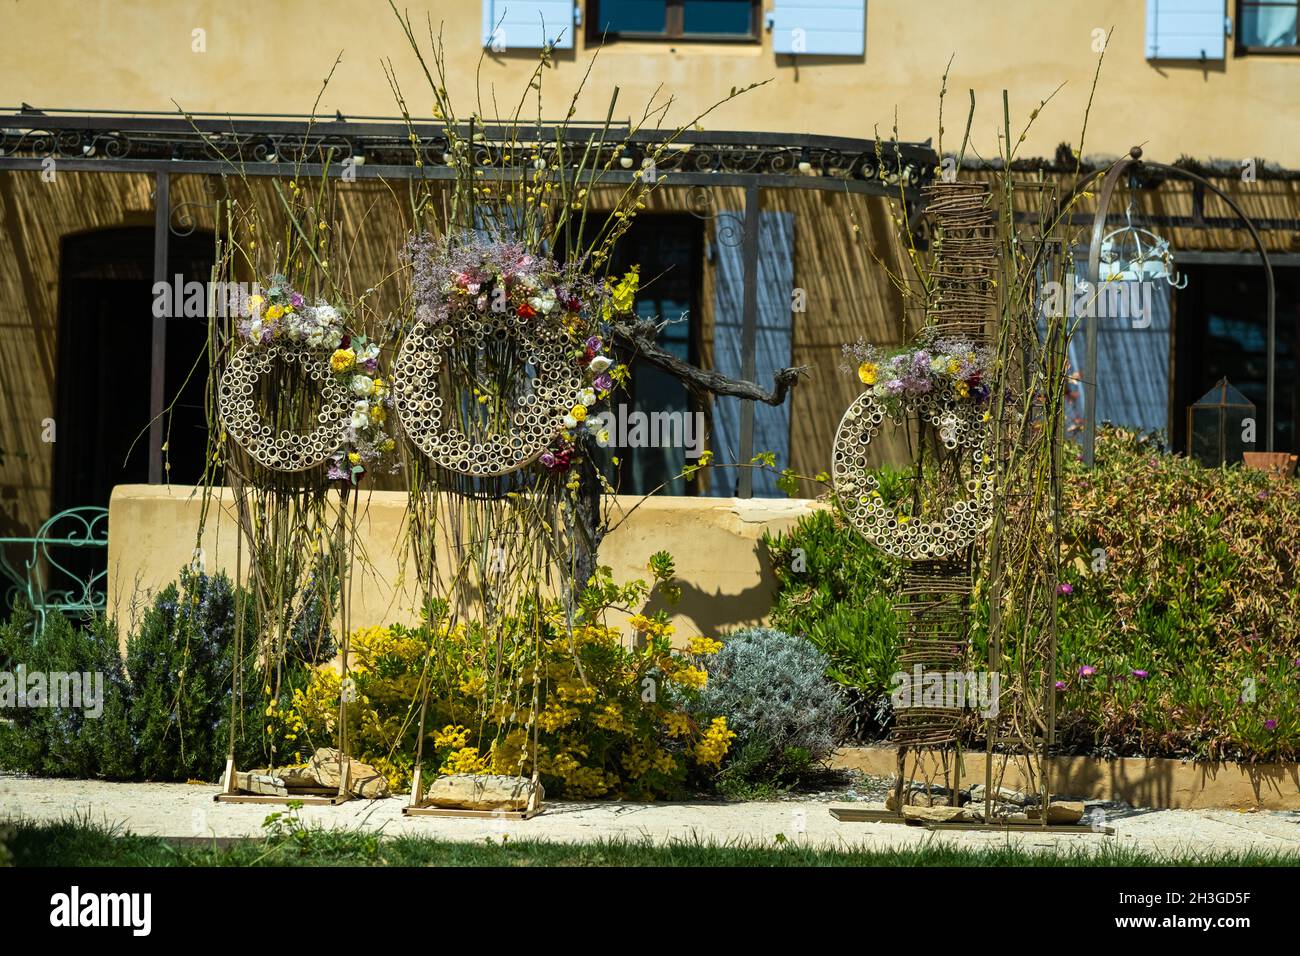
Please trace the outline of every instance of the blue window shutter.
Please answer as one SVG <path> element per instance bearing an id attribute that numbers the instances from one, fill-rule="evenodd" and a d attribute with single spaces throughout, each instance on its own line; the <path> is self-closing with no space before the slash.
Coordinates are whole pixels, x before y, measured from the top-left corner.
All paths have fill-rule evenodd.
<path id="1" fill-rule="evenodd" d="M 759 232 L 755 373 L 757 382 L 770 384 L 775 371 L 792 365 L 792 291 L 794 284 L 794 213 L 783 212 L 761 212 Z M 743 377 L 742 349 L 744 269 L 743 246 L 722 240 L 723 235 L 736 233 L 734 213 L 720 213 L 715 222 L 713 241 L 716 259 L 714 342 L 714 369 L 737 380 Z M 790 466 L 790 404 L 776 407 L 755 402 L 753 453 L 774 452 L 778 470 Z M 713 401 L 711 446 L 715 463 L 739 462 L 741 399 L 720 396 Z M 711 495 L 731 498 L 736 492 L 738 474 L 736 468 L 711 468 Z M 754 497 L 784 497 L 772 472 L 755 469 L 751 488 Z"/>
<path id="2" fill-rule="evenodd" d="M 1096 296 L 1098 337 L 1097 382 L 1097 423 L 1108 421 L 1120 427 L 1143 430 L 1168 430 L 1172 424 L 1169 399 L 1169 366 L 1172 343 L 1171 328 L 1171 289 L 1165 281 L 1148 281 L 1146 290 L 1151 294 L 1150 315 L 1146 315 L 1146 300 L 1141 282 L 1124 282 L 1131 302 L 1141 302 L 1141 320 L 1136 315 L 1138 307 L 1131 305 L 1129 314 L 1109 314 L 1123 311 L 1110 306 L 1102 306 L 1103 299 L 1118 283 L 1113 283 Z M 1068 344 L 1071 370 L 1081 376 L 1086 374 L 1085 330 L 1088 319 L 1078 316 L 1079 328 Z M 1067 416 L 1083 421 L 1086 411 L 1081 385 L 1067 408 Z M 1082 281 L 1082 268 L 1076 281 Z"/>
<path id="3" fill-rule="evenodd" d="M 575 0 L 482 0 L 482 42 L 484 47 L 497 47 L 507 51 L 514 48 L 539 49 L 552 44 L 558 49 L 572 49 L 574 44 Z"/>
<path id="4" fill-rule="evenodd" d="M 775 0 L 775 7 L 768 16 L 767 22 L 772 34 L 774 52 L 780 54 L 862 56 L 865 50 L 865 0 Z"/>
<path id="5" fill-rule="evenodd" d="M 1227 32 L 1227 20 L 1225 0 L 1146 0 L 1146 58 L 1152 60 L 1223 60 L 1225 55 L 1225 36 Z"/>

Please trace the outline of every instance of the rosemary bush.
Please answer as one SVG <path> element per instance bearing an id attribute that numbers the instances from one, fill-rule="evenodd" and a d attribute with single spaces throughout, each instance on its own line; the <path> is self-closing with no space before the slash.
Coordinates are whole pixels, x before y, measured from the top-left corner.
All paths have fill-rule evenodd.
<path id="1" fill-rule="evenodd" d="M 742 792 L 747 784 L 794 784 L 816 764 L 829 756 L 837 743 L 845 721 L 845 705 L 840 688 L 826 676 L 831 660 L 808 641 L 785 632 L 761 627 L 742 630 L 726 637 L 710 668 L 710 679 L 694 706 L 706 712 L 727 714 L 728 726 L 737 733 L 736 752 L 724 773 L 723 791 Z"/>

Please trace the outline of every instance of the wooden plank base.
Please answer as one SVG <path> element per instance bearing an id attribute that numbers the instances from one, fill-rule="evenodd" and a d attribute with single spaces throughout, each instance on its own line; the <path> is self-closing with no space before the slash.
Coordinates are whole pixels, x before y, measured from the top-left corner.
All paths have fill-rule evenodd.
<path id="1" fill-rule="evenodd" d="M 430 816 L 472 818 L 521 821 L 530 819 L 543 812 L 543 808 L 539 807 L 523 811 L 501 811 L 441 808 L 408 805 L 402 810 L 404 816 Z"/>
<path id="2" fill-rule="evenodd" d="M 910 822 L 894 811 L 852 807 L 832 807 L 828 810 L 834 818 L 843 822 L 877 822 L 882 823 L 905 824 Z"/>
<path id="3" fill-rule="evenodd" d="M 326 796 L 315 793 L 290 794 L 286 796 L 233 793 L 220 793 L 214 796 L 214 801 L 218 802 L 286 805 L 290 803 L 301 803 L 305 805 L 340 805 L 353 799 L 350 795 L 340 795 Z"/>
<path id="4" fill-rule="evenodd" d="M 917 821 L 930 830 L 1013 831 L 1031 833 L 1036 832 L 1070 834 L 1076 835 L 1095 834 L 1114 835 L 1115 831 L 1113 827 L 1095 828 L 1091 825 L 1079 824 L 1052 824 L 1044 825 L 1039 823 L 1020 821 L 982 823 L 974 821 L 958 821 L 943 823 Z"/>

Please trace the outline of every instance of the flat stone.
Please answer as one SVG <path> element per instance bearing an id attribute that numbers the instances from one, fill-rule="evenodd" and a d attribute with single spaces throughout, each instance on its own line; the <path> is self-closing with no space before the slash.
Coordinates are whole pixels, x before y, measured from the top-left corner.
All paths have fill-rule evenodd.
<path id="1" fill-rule="evenodd" d="M 239 792 L 256 795 L 271 796 L 288 796 L 288 791 L 282 779 L 268 774 L 256 772 L 240 772 L 236 771 L 236 788 Z"/>
<path id="2" fill-rule="evenodd" d="M 904 819 L 938 823 L 959 821 L 969 819 L 965 811 L 958 807 L 946 807 L 904 806 L 903 811 Z"/>
<path id="3" fill-rule="evenodd" d="M 994 802 L 1011 804 L 1022 807 L 1037 802 L 1037 796 L 1026 794 L 1009 788 L 997 787 L 993 790 Z M 970 789 L 970 801 L 983 804 L 985 797 L 985 788 L 983 784 L 975 784 Z"/>
<path id="4" fill-rule="evenodd" d="M 430 785 L 425 796 L 425 804 L 438 808 L 457 809 L 522 811 L 527 809 L 530 795 L 536 787 L 538 803 L 545 793 L 539 782 L 535 786 L 530 779 L 521 776 L 453 774 L 439 777 Z"/>
<path id="5" fill-rule="evenodd" d="M 1084 804 L 1080 801 L 1052 801 L 1047 805 L 1047 824 L 1072 824 L 1077 823 L 1082 819 L 1084 812 Z M 1030 809 L 1027 815 L 1030 819 L 1037 820 L 1041 819 L 1041 810 L 1036 807 Z"/>
<path id="6" fill-rule="evenodd" d="M 374 768 L 354 758 L 349 758 L 349 793 L 365 799 L 377 799 L 389 796 L 388 780 Z M 339 788 L 340 752 L 334 748 L 320 748 L 313 755 L 308 765 L 308 769 L 315 780 L 317 786 L 333 789 Z"/>

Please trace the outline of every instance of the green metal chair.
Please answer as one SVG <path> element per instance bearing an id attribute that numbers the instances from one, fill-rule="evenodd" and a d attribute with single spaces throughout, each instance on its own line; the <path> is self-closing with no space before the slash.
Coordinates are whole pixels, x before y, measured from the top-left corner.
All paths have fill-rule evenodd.
<path id="1" fill-rule="evenodd" d="M 34 537 L 0 537 L 0 569 L 25 596 L 36 617 L 37 628 L 43 629 L 50 611 L 72 614 L 91 614 L 104 611 L 106 607 L 108 510 L 102 507 L 84 506 L 65 510 L 45 520 Z M 9 562 L 6 550 L 10 546 L 31 550 L 24 556 L 22 572 Z M 102 560 L 78 563 L 71 555 L 103 550 Z"/>

